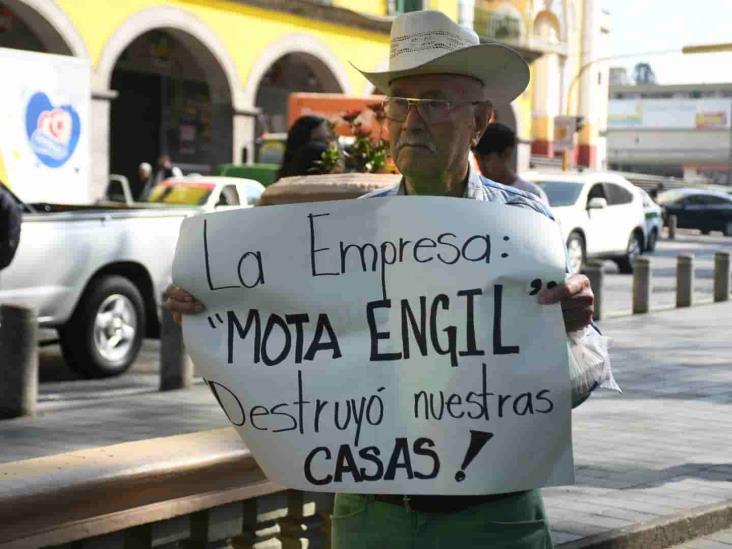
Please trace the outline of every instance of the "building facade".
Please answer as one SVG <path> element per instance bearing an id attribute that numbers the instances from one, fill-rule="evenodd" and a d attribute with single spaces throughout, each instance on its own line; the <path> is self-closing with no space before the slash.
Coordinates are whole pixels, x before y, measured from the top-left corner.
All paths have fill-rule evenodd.
<path id="1" fill-rule="evenodd" d="M 607 92 L 607 68 L 600 63 L 584 65 L 604 55 L 607 16 L 600 6 L 601 0 L 195 0 L 0 0 L 0 46 L 79 57 L 90 62 L 92 87 L 90 199 L 102 195 L 110 172 L 133 176 L 140 161 L 154 162 L 159 153 L 168 153 L 184 171 L 210 172 L 220 163 L 252 161 L 256 136 L 265 131 L 286 131 L 286 99 L 291 91 L 331 92 L 358 95 L 375 92 L 350 62 L 368 71 L 387 68 L 390 19 L 394 14 L 415 9 L 439 9 L 463 25 L 472 26 L 484 41 L 497 40 L 513 46 L 532 64 L 532 83 L 529 89 L 510 105 L 497 105 L 498 118 L 516 128 L 522 144 L 518 160 L 519 169 L 527 168 L 532 154 L 537 160 L 554 158 L 554 118 L 563 114 L 583 116 L 584 124 L 576 138 L 575 159 L 579 164 L 601 168 L 604 161 L 603 137 Z"/>
<path id="2" fill-rule="evenodd" d="M 682 178 L 688 181 L 732 185 L 732 84 L 653 85 L 613 85 L 610 90 L 608 129 L 608 159 L 611 167 L 616 169 Z"/>

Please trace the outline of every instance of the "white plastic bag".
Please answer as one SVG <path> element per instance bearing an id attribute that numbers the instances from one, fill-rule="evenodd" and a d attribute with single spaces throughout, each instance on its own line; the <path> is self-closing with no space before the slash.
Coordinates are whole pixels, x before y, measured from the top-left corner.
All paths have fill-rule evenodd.
<path id="1" fill-rule="evenodd" d="M 608 350 L 610 338 L 602 335 L 591 326 L 579 331 L 568 333 L 568 348 L 570 377 L 572 389 L 572 403 L 574 408 L 585 400 L 596 387 L 621 392 L 614 378 L 612 372 Z"/>

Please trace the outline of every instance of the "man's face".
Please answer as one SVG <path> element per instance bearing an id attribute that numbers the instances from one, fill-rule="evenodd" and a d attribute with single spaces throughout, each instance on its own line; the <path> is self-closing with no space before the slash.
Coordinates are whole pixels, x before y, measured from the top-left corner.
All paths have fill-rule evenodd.
<path id="1" fill-rule="evenodd" d="M 472 139 L 486 126 L 479 119 L 486 116 L 487 107 L 477 107 L 468 103 L 482 100 L 482 85 L 472 78 L 454 75 L 419 75 L 397 79 L 392 86 L 392 96 L 423 99 L 434 99 L 451 101 L 454 105 L 447 120 L 436 123 L 423 119 L 416 107 L 411 107 L 404 121 L 388 120 L 388 125 L 392 157 L 401 173 L 408 177 L 424 178 L 439 173 L 454 173 L 461 176 L 457 171 L 467 169 L 467 160 Z"/>
<path id="2" fill-rule="evenodd" d="M 476 153 L 475 156 L 481 172 L 484 176 L 497 181 L 501 181 L 504 177 L 511 166 L 512 154 L 512 149 L 508 148 L 501 153 L 493 152 L 486 154 L 482 154 Z"/>

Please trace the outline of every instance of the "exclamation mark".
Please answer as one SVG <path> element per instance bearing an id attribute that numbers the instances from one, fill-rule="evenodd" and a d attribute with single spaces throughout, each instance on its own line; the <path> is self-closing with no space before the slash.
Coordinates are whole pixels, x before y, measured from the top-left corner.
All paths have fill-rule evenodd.
<path id="1" fill-rule="evenodd" d="M 457 482 L 461 482 L 467 477 L 464 471 L 473 460 L 488 441 L 494 436 L 493 433 L 473 430 L 470 430 L 471 436 L 470 443 L 468 448 L 460 470 L 455 475 L 455 479 Z"/>

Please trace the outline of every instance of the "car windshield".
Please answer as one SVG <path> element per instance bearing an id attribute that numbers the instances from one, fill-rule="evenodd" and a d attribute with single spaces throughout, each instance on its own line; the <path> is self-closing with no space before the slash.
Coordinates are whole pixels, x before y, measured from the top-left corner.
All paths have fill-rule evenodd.
<path id="1" fill-rule="evenodd" d="M 577 182 L 557 181 L 535 181 L 535 183 L 541 187 L 547 195 L 551 207 L 571 206 L 576 202 L 580 194 L 583 185 Z"/>
<path id="2" fill-rule="evenodd" d="M 192 206 L 205 204 L 214 189 L 215 185 L 211 183 L 199 183 L 164 181 L 155 186 L 152 190 L 147 202 L 170 204 L 175 205 L 187 205 Z"/>

